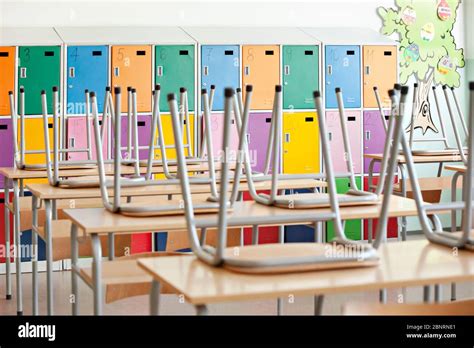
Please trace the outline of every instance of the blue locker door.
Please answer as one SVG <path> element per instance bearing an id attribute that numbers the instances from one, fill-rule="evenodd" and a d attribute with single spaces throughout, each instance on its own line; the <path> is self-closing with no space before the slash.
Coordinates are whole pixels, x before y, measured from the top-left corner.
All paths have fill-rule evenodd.
<path id="1" fill-rule="evenodd" d="M 325 46 L 325 72 L 326 90 L 325 95 L 327 108 L 337 108 L 337 102 L 335 92 L 335 87 L 341 87 L 343 94 L 345 107 L 350 108 L 359 108 L 361 105 L 361 77 L 360 50 L 359 46 Z"/>
<path id="2" fill-rule="evenodd" d="M 224 104 L 223 92 L 224 88 L 229 87 L 237 88 L 240 85 L 239 80 L 240 65 L 239 52 L 239 46 L 235 45 L 231 46 L 223 45 L 207 45 L 201 47 L 201 80 L 202 88 L 210 89 L 210 86 L 214 84 L 216 87 L 213 104 L 213 110 L 223 110 Z"/>
<path id="3" fill-rule="evenodd" d="M 108 84 L 108 46 L 69 46 L 67 52 L 67 114 L 84 114 L 85 110 L 85 90 L 94 91 L 97 97 L 99 113 L 103 111 L 105 88 Z"/>

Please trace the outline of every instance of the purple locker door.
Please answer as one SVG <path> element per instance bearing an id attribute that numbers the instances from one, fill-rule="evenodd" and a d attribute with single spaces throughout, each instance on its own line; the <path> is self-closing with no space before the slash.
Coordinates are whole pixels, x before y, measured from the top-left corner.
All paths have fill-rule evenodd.
<path id="1" fill-rule="evenodd" d="M 85 118 L 83 117 L 68 117 L 67 132 L 67 144 L 68 148 L 78 148 L 85 149 L 87 145 Z M 68 154 L 68 160 L 87 160 L 87 152 L 72 152 Z M 96 148 L 95 141 L 93 124 L 92 120 L 90 121 L 91 129 L 92 155 L 92 159 L 96 160 Z M 105 157 L 108 140 L 107 142 L 107 134 L 103 140 L 103 153 Z M 99 121 L 101 123 L 101 117 Z"/>
<path id="2" fill-rule="evenodd" d="M 374 110 L 372 111 L 364 111 L 364 122 L 363 120 L 364 133 L 363 138 L 364 154 L 379 154 L 383 153 L 384 145 L 386 137 L 386 133 L 378 110 Z M 364 158 L 364 172 L 368 174 L 369 166 L 371 160 L 367 158 Z M 379 173 L 380 169 L 379 163 L 376 163 L 374 167 L 374 173 Z M 385 111 L 386 116 L 390 111 Z"/>
<path id="3" fill-rule="evenodd" d="M 151 128 L 151 115 L 138 115 L 138 138 L 139 146 L 148 146 L 149 144 Z M 121 131 L 121 141 L 122 147 L 127 147 L 128 143 L 128 116 L 122 116 Z M 148 149 L 140 149 L 139 152 L 139 158 L 147 160 L 148 156 Z M 122 157 L 126 158 L 127 151 L 122 149 Z M 133 150 L 133 133 L 132 135 L 132 152 Z"/>
<path id="4" fill-rule="evenodd" d="M 210 118 L 211 126 L 212 146 L 214 158 L 218 158 L 222 151 L 223 139 L 223 134 L 224 114 L 219 112 L 220 113 L 212 113 Z M 230 142 L 229 146 L 232 151 L 237 151 L 238 147 L 238 141 L 239 137 L 236 124 L 234 119 L 232 119 L 232 130 Z M 204 155 L 206 155 L 206 148 L 204 143 Z M 205 131 L 203 122 L 203 132 Z"/>
<path id="5" fill-rule="evenodd" d="M 0 146 L 2 150 L 2 154 L 0 157 L 0 167 L 13 167 L 14 163 L 13 136 L 11 119 L 7 118 L 0 118 Z M 0 188 L 4 189 L 4 177 L 0 174 Z"/>
<path id="6" fill-rule="evenodd" d="M 268 140 L 271 123 L 271 113 L 251 113 L 249 116 L 248 132 L 249 151 L 252 167 L 253 170 L 261 172 L 264 170 L 268 144 Z"/>

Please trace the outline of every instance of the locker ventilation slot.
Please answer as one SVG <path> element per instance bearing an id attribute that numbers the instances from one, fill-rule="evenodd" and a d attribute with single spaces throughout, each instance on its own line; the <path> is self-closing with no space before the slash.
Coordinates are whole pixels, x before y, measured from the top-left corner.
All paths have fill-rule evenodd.
<path id="1" fill-rule="evenodd" d="M 271 118 L 266 118 L 265 121 L 267 123 L 271 123 Z"/>
<path id="2" fill-rule="evenodd" d="M 311 50 L 305 50 L 305 55 L 312 55 L 315 53 Z"/>
<path id="3" fill-rule="evenodd" d="M 188 50 L 180 50 L 179 53 L 179 55 L 188 55 Z"/>
<path id="4" fill-rule="evenodd" d="M 346 120 L 351 121 L 356 121 L 356 117 L 352 116 L 346 118 L 348 119 Z"/>
<path id="5" fill-rule="evenodd" d="M 102 51 L 93 51 L 92 54 L 94 56 L 102 56 Z"/>
<path id="6" fill-rule="evenodd" d="M 348 52 L 347 50 L 347 55 L 355 55 L 355 51 L 353 50 L 349 50 Z"/>
<path id="7" fill-rule="evenodd" d="M 384 51 L 384 56 L 392 56 L 392 52 L 390 51 Z"/>
<path id="8" fill-rule="evenodd" d="M 136 55 L 139 56 L 145 56 L 146 54 L 146 52 L 142 50 L 140 50 L 136 52 Z"/>
<path id="9" fill-rule="evenodd" d="M 53 124 L 51 123 L 49 123 L 48 126 L 49 129 L 52 129 L 53 128 Z"/>
<path id="10" fill-rule="evenodd" d="M 9 53 L 7 52 L 0 52 L 0 57 L 8 57 L 9 55 Z"/>
<path id="11" fill-rule="evenodd" d="M 233 55 L 234 54 L 233 50 L 225 50 L 225 55 Z"/>
<path id="12" fill-rule="evenodd" d="M 4 130 L 8 129 L 8 125 L 2 124 L 4 125 L 0 125 L 0 130 Z"/>
<path id="13" fill-rule="evenodd" d="M 312 117 L 305 117 L 305 122 L 313 122 L 314 120 L 314 118 Z"/>
<path id="14" fill-rule="evenodd" d="M 265 55 L 274 55 L 274 51 L 272 50 L 266 50 L 265 53 Z"/>
<path id="15" fill-rule="evenodd" d="M 44 54 L 46 56 L 54 56 L 54 52 L 52 51 L 45 51 Z"/>
<path id="16" fill-rule="evenodd" d="M 142 127 L 146 125 L 146 122 L 144 121 L 138 121 L 137 124 L 138 127 Z"/>

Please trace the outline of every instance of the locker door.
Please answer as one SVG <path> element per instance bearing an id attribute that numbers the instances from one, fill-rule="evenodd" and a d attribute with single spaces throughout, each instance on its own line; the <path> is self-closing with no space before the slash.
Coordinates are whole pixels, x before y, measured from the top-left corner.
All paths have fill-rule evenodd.
<path id="1" fill-rule="evenodd" d="M 319 46 L 283 46 L 283 105 L 284 109 L 303 109 L 314 108 L 314 103 L 312 94 L 314 90 L 319 90 Z"/>
<path id="2" fill-rule="evenodd" d="M 43 150 L 44 152 L 45 147 L 43 131 L 43 118 L 30 118 L 25 120 L 25 150 Z M 25 154 L 25 162 L 28 164 L 46 164 L 46 158 L 44 154 Z M 53 121 L 50 117 L 48 121 L 49 134 L 49 138 L 51 143 L 53 138 Z M 46 179 L 28 179 L 27 183 L 34 183 L 46 182 Z M 20 129 L 18 125 L 18 130 Z"/>
<path id="3" fill-rule="evenodd" d="M 170 93 L 174 93 L 179 97 L 179 89 L 184 86 L 187 90 L 188 98 L 188 107 L 190 111 L 194 111 L 195 85 L 195 47 L 192 45 L 159 45 L 155 47 L 155 82 L 161 86 L 160 111 L 169 111 L 166 96 Z"/>
<path id="4" fill-rule="evenodd" d="M 127 87 L 131 86 L 137 90 L 137 108 L 138 112 L 151 112 L 152 80 L 152 61 L 151 46 L 112 46 L 112 86 L 121 86 L 122 92 L 122 112 L 128 109 Z"/>
<path id="5" fill-rule="evenodd" d="M 14 90 L 15 86 L 15 47 L 0 47 L 0 115 L 4 116 L 6 115 L 10 115 L 10 110 L 8 92 Z"/>
<path id="6" fill-rule="evenodd" d="M 271 113 L 250 113 L 249 118 L 248 133 L 247 138 L 250 157 L 251 159 L 252 169 L 258 171 L 263 172 L 264 169 L 268 145 L 268 140 L 271 122 Z"/>
<path id="7" fill-rule="evenodd" d="M 2 153 L 0 157 L 0 167 L 13 167 L 14 163 L 13 136 L 11 119 L 1 118 L 0 121 L 0 146 Z M 4 188 L 4 176 L 0 174 L 0 188 Z"/>
<path id="8" fill-rule="evenodd" d="M 388 219 L 387 230 L 387 234 L 388 238 L 397 238 L 398 236 L 398 219 L 396 218 L 390 218 Z M 364 221 L 364 239 L 367 240 L 369 231 L 368 225 L 368 221 L 366 218 Z M 375 234 L 377 226 L 378 220 L 374 218 L 373 225 L 372 234 L 374 239 L 377 235 Z M 368 177 L 364 177 L 364 189 L 368 191 Z M 378 176 L 373 178 L 373 184 L 377 184 L 378 180 Z M 398 178 L 396 177 L 394 182 L 396 183 L 398 182 Z"/>
<path id="9" fill-rule="evenodd" d="M 347 167 L 342 134 L 339 112 L 337 111 L 326 112 L 326 117 L 328 132 L 328 136 L 330 140 L 330 147 L 333 164 L 335 172 L 347 172 Z M 362 164 L 362 142 L 361 133 L 362 123 L 360 111 L 352 111 L 348 110 L 345 113 L 349 138 L 350 147 L 354 169 L 354 173 L 358 174 L 361 173 L 362 167 L 361 162 Z"/>
<path id="10" fill-rule="evenodd" d="M 68 114 L 85 114 L 85 98 L 84 91 L 87 89 L 96 93 L 98 104 L 98 111 L 102 113 L 105 92 L 105 88 L 108 84 L 108 46 L 72 46 L 67 48 L 67 107 L 66 109 Z"/>
<path id="11" fill-rule="evenodd" d="M 345 234 L 348 239 L 357 240 L 361 240 L 362 234 L 362 220 L 347 220 L 345 223 Z M 349 179 L 343 178 L 337 178 L 336 181 L 337 192 L 341 194 L 346 193 L 349 188 Z M 327 241 L 330 242 L 334 237 L 334 226 L 333 222 L 327 222 Z M 356 184 L 360 190 L 362 187 L 362 182 L 361 177 L 356 177 Z"/>
<path id="12" fill-rule="evenodd" d="M 223 94 L 224 88 L 229 87 L 237 88 L 240 84 L 240 63 L 239 46 L 235 45 L 231 46 L 215 45 L 201 46 L 201 82 L 202 88 L 209 89 L 211 85 L 215 85 L 216 87 L 213 103 L 213 111 L 221 111 L 224 107 L 224 98 Z"/>
<path id="13" fill-rule="evenodd" d="M 47 91 L 48 105 L 48 113 L 52 113 L 52 86 L 60 86 L 60 64 L 61 60 L 60 55 L 61 50 L 59 46 L 24 46 L 19 48 L 18 86 L 25 88 L 25 114 L 30 115 L 41 115 L 41 101 L 40 94 L 41 90 Z"/>
<path id="14" fill-rule="evenodd" d="M 6 249 L 5 242 L 5 214 L 0 214 L 0 245 L 4 246 Z M 10 227 L 10 245 L 14 245 L 13 228 L 13 215 L 9 213 Z M 5 197 L 3 192 L 1 193 L 0 194 L 0 211 L 4 212 L 5 202 Z M 0 263 L 5 263 L 6 258 L 4 253 L 3 252 L 0 256 Z M 10 193 L 9 201 L 11 202 L 13 198 L 13 193 Z M 11 258 L 11 262 L 15 259 Z"/>
<path id="15" fill-rule="evenodd" d="M 173 145 L 175 144 L 173 131 L 171 117 L 169 114 L 162 114 L 161 119 L 165 141 L 165 145 Z M 194 114 L 189 114 L 191 125 L 190 129 L 191 141 L 191 146 L 194 146 Z M 176 159 L 176 151 L 171 148 L 166 150 L 167 159 Z M 161 153 L 159 149 L 155 149 L 155 159 L 161 159 Z M 186 136 L 186 128 L 184 128 L 183 135 L 185 144 L 187 143 Z M 189 154 L 185 148 L 185 155 L 188 156 Z M 155 138 L 155 144 L 158 144 L 156 140 L 158 138 Z M 156 132 L 156 137 L 158 137 L 158 132 Z"/>
<path id="16" fill-rule="evenodd" d="M 390 105 L 390 99 L 388 95 L 388 90 L 392 88 L 397 81 L 397 46 L 363 46 L 363 55 L 364 77 L 363 79 L 364 107 L 369 108 L 373 108 L 377 107 L 377 104 L 373 89 L 374 85 L 378 87 L 381 100 L 384 105 Z"/>
<path id="17" fill-rule="evenodd" d="M 364 125 L 363 138 L 364 154 L 379 154 L 383 153 L 386 134 L 383 123 L 378 110 L 371 111 L 364 111 Z M 364 172 L 367 173 L 369 172 L 369 167 L 371 160 L 368 158 L 364 158 Z M 380 173 L 380 163 L 375 163 L 373 173 Z M 386 109 L 385 113 L 387 116 L 390 112 Z"/>
<path id="18" fill-rule="evenodd" d="M 211 126 L 212 142 L 212 146 L 214 158 L 218 158 L 218 157 L 222 152 L 223 139 L 224 129 L 224 114 L 221 112 L 217 112 L 211 114 Z M 238 149 L 239 136 L 234 118 L 230 121 L 232 122 L 231 128 L 232 130 L 229 145 L 230 148 L 235 154 Z M 205 146 L 204 148 L 204 154 L 208 154 Z M 203 131 L 205 130 L 204 123 L 203 125 Z"/>
<path id="19" fill-rule="evenodd" d="M 320 164 L 319 131 L 316 112 L 294 112 L 292 113 L 284 113 L 283 120 L 283 172 L 289 174 L 293 173 L 297 174 L 304 173 L 316 173 L 320 172 Z"/>
<path id="20" fill-rule="evenodd" d="M 263 110 L 272 110 L 275 88 L 280 82 L 280 51 L 279 46 L 269 46 L 260 45 L 256 46 L 242 46 L 243 78 L 243 87 L 249 84 L 253 85 L 252 104 L 252 109 Z"/>
<path id="21" fill-rule="evenodd" d="M 85 149 L 87 145 L 85 117 L 69 117 L 67 123 L 67 144 L 68 148 L 80 148 Z M 69 160 L 87 160 L 87 152 L 71 152 L 67 155 Z M 93 123 L 90 119 L 92 150 L 92 159 L 96 160 L 96 145 L 95 141 Z M 103 141 L 103 155 L 106 156 L 106 152 L 108 140 L 107 133 Z M 98 122 L 101 124 L 101 117 Z"/>
<path id="22" fill-rule="evenodd" d="M 138 138 L 139 146 L 148 146 L 150 137 L 151 127 L 151 115 L 138 115 Z M 128 117 L 123 115 L 121 126 L 121 135 L 122 147 L 126 147 L 128 143 Z M 139 159 L 148 159 L 148 153 L 149 153 L 147 149 L 140 149 L 139 152 Z M 122 150 L 122 158 L 128 158 L 126 150 Z M 132 152 L 133 150 L 133 133 L 132 135 Z"/>
<path id="23" fill-rule="evenodd" d="M 345 107 L 350 108 L 357 108 L 361 106 L 361 82 L 360 59 L 360 50 L 359 46 L 326 46 L 325 51 L 325 60 L 326 100 L 326 108 L 337 108 L 337 104 L 335 92 L 335 87 L 341 87 L 343 94 Z"/>

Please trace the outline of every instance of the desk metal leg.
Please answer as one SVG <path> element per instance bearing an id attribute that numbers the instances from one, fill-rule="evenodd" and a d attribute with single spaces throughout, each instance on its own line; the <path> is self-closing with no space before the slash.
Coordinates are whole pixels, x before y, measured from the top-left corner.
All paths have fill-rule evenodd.
<path id="1" fill-rule="evenodd" d="M 108 258 L 110 261 L 114 260 L 115 256 L 115 237 L 114 233 L 109 233 L 108 236 Z"/>
<path id="2" fill-rule="evenodd" d="M 17 290 L 16 288 L 17 298 L 17 315 L 23 315 L 22 290 L 22 279 L 21 256 L 21 241 L 20 220 L 19 197 L 19 188 L 17 180 L 13 180 L 13 186 L 14 196 L 13 201 L 14 229 L 15 251 L 14 258 L 15 256 L 16 274 L 16 282 Z"/>
<path id="3" fill-rule="evenodd" d="M 457 299 L 456 290 L 456 285 L 455 283 L 451 283 L 451 301 L 455 301 Z"/>
<path id="4" fill-rule="evenodd" d="M 383 304 L 386 304 L 387 302 L 387 291 L 386 289 L 383 289 L 379 290 L 379 302 Z"/>
<path id="5" fill-rule="evenodd" d="M 31 257 L 32 263 L 32 315 L 38 315 L 38 236 L 37 232 L 38 224 L 37 198 L 33 194 L 32 199 L 32 253 Z"/>
<path id="6" fill-rule="evenodd" d="M 314 315 L 317 316 L 322 314 L 323 305 L 324 301 L 324 295 L 317 295 L 319 296 L 314 296 Z"/>
<path id="7" fill-rule="evenodd" d="M 102 256 L 102 251 L 101 247 L 100 238 L 98 234 L 91 234 L 92 243 L 93 259 L 92 267 L 93 283 L 94 310 L 94 315 L 102 315 L 103 309 L 103 292 L 101 278 L 102 268 L 101 270 Z"/>
<path id="8" fill-rule="evenodd" d="M 252 228 L 252 245 L 258 245 L 259 241 L 259 229 L 258 225 L 253 225 Z"/>
<path id="9" fill-rule="evenodd" d="M 44 228 L 45 234 L 46 254 L 47 272 L 47 315 L 53 315 L 53 266 L 52 243 L 52 230 L 51 226 L 52 220 L 52 205 L 51 200 L 44 200 L 45 212 L 45 224 Z"/>
<path id="10" fill-rule="evenodd" d="M 72 300 L 71 298 L 72 306 L 72 315 L 78 315 L 78 276 L 76 272 L 78 272 L 77 265 L 79 252 L 78 251 L 78 242 L 77 237 L 78 239 L 77 226 L 74 224 L 72 224 L 71 229 L 71 284 Z"/>
<path id="11" fill-rule="evenodd" d="M 457 201 L 457 187 L 459 180 L 459 178 L 464 177 L 462 173 L 457 171 L 456 171 L 453 176 L 452 180 L 451 193 L 451 201 L 453 202 Z M 457 212 L 454 208 L 451 213 L 451 232 L 456 232 L 457 228 Z M 456 299 L 456 285 L 455 283 L 451 283 L 451 301 L 455 301 Z"/>
<path id="12" fill-rule="evenodd" d="M 151 288 L 150 297 L 150 315 L 159 315 L 159 306 L 160 288 L 160 284 L 158 280 L 153 279 Z"/>
<path id="13" fill-rule="evenodd" d="M 278 298 L 277 301 L 277 315 L 280 316 L 282 315 L 283 303 L 283 302 L 282 298 Z"/>
<path id="14" fill-rule="evenodd" d="M 434 299 L 436 303 L 440 303 L 442 300 L 442 286 L 439 284 L 435 284 L 434 289 Z"/>
<path id="15" fill-rule="evenodd" d="M 201 316 L 206 315 L 210 314 L 209 313 L 208 309 L 206 305 L 197 305 L 195 306 L 197 315 Z"/>
<path id="16" fill-rule="evenodd" d="M 10 209 L 9 211 L 10 196 L 9 181 L 5 176 L 4 181 L 4 202 L 5 200 L 4 209 L 4 219 L 5 235 L 6 261 L 5 259 L 6 271 L 5 277 L 6 285 L 6 299 L 9 300 L 12 298 L 11 273 L 11 256 L 10 252 L 11 248 L 10 243 Z"/>
<path id="17" fill-rule="evenodd" d="M 423 302 L 425 303 L 429 303 L 430 301 L 430 286 L 428 285 L 424 286 L 423 287 Z"/>

